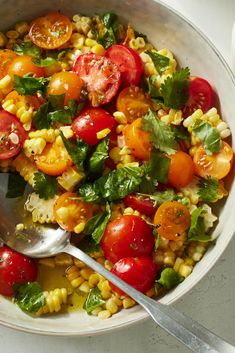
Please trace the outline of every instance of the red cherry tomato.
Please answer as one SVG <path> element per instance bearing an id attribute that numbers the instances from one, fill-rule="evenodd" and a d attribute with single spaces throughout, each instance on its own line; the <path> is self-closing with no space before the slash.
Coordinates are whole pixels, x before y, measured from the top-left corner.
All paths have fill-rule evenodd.
<path id="1" fill-rule="evenodd" d="M 8 159 L 18 154 L 21 150 L 26 137 L 25 131 L 18 119 L 13 115 L 3 110 L 0 110 L 0 160 Z"/>
<path id="2" fill-rule="evenodd" d="M 178 151 L 174 154 L 168 156 L 171 160 L 168 176 L 168 180 L 169 184 L 178 189 L 187 185 L 192 181 L 194 174 L 194 164 L 192 159 L 190 155 L 182 151 Z"/>
<path id="3" fill-rule="evenodd" d="M 36 280 L 37 276 L 37 266 L 35 262 L 30 258 L 23 255 L 13 250 L 6 246 L 0 247 L 0 294 L 7 296 L 11 296 L 14 294 L 13 285 L 19 283 L 32 282 Z"/>
<path id="4" fill-rule="evenodd" d="M 183 115 L 185 118 L 191 115 L 195 110 L 200 109 L 205 113 L 206 112 L 214 105 L 215 94 L 209 82 L 202 78 L 192 76 L 190 79 L 189 88 L 189 97 L 188 101 L 183 109 Z"/>
<path id="5" fill-rule="evenodd" d="M 75 135 L 79 137 L 89 144 L 94 145 L 100 141 L 97 137 L 97 133 L 102 130 L 107 128 L 111 130 L 115 125 L 116 123 L 114 119 L 108 112 L 103 109 L 99 108 L 88 108 L 83 110 L 79 116 L 73 120 L 71 127 L 75 134 Z"/>
<path id="6" fill-rule="evenodd" d="M 157 274 L 157 266 L 153 261 L 151 257 L 125 257 L 116 262 L 113 267 L 111 271 L 120 278 L 132 286 L 136 289 L 144 293 L 148 291 L 154 284 Z M 111 283 L 110 284 L 112 289 L 118 293 L 123 295 L 123 291 L 122 291 Z"/>
<path id="7" fill-rule="evenodd" d="M 123 86 L 127 86 L 134 85 L 138 86 L 140 83 L 141 77 L 143 73 L 143 66 L 142 61 L 138 53 L 132 49 L 124 45 L 113 45 L 106 51 L 105 56 L 107 57 L 118 66 L 121 73 L 121 79 Z"/>
<path id="8" fill-rule="evenodd" d="M 115 219 L 108 224 L 105 231 L 101 241 L 101 247 L 104 253 L 105 258 L 109 260 L 114 263 L 123 257 L 146 256 L 151 254 L 153 250 L 154 246 L 154 237 L 151 228 L 141 217 L 132 215 L 126 215 Z"/>
<path id="9" fill-rule="evenodd" d="M 83 80 L 87 85 L 87 89 L 89 93 L 89 98 L 91 101 L 92 106 L 96 107 L 110 102 L 116 94 L 120 85 L 121 79 L 121 74 L 119 70 L 118 66 L 109 59 L 105 57 L 91 53 L 87 53 L 79 56 L 75 61 L 73 67 L 73 71 L 77 73 Z"/>
<path id="10" fill-rule="evenodd" d="M 123 199 L 125 205 L 134 209 L 148 216 L 151 216 L 155 214 L 156 210 L 154 206 L 153 207 L 153 203 L 148 197 L 144 198 L 134 194 L 130 194 Z"/>

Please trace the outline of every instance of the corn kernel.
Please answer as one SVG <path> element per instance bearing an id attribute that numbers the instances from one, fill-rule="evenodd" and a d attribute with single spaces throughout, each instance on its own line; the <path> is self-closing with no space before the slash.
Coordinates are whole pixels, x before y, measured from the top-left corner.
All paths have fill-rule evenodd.
<path id="1" fill-rule="evenodd" d="M 76 234 L 80 234 L 84 229 L 86 224 L 85 222 L 83 222 L 79 223 L 76 227 L 75 225 L 74 231 Z"/>
<path id="2" fill-rule="evenodd" d="M 101 290 L 101 295 L 104 300 L 105 298 L 105 300 L 110 298 L 112 294 L 111 293 L 109 290 Z"/>
<path id="3" fill-rule="evenodd" d="M 97 135 L 97 139 L 102 139 L 108 135 L 111 131 L 109 128 L 106 128 L 102 130 L 98 132 L 97 131 L 96 137 Z"/>
<path id="4" fill-rule="evenodd" d="M 113 113 L 113 116 L 116 121 L 121 124 L 126 124 L 127 122 L 127 118 L 123 112 L 117 111 Z"/>
<path id="5" fill-rule="evenodd" d="M 69 266 L 73 264 L 72 256 L 68 254 L 64 253 L 62 253 L 55 256 L 55 264 L 59 266 Z"/>
<path id="6" fill-rule="evenodd" d="M 91 274 L 88 280 L 89 286 L 91 287 L 95 287 L 98 283 L 100 279 L 99 275 L 95 273 Z"/>
<path id="7" fill-rule="evenodd" d="M 19 22 L 15 24 L 15 30 L 21 35 L 23 35 L 27 33 L 29 28 L 29 26 L 27 22 L 23 21 L 21 22 Z"/>
<path id="8" fill-rule="evenodd" d="M 178 272 L 180 267 L 183 263 L 184 262 L 182 258 L 178 257 L 177 256 L 173 269 L 177 272 Z"/>
<path id="9" fill-rule="evenodd" d="M 98 314 L 98 318 L 103 319 L 107 319 L 107 318 L 111 317 L 111 312 L 108 310 L 101 310 Z"/>
<path id="10" fill-rule="evenodd" d="M 15 30 L 10 30 L 6 32 L 6 37 L 10 39 L 17 39 L 19 37 L 19 33 Z"/>
<path id="11" fill-rule="evenodd" d="M 90 276 L 95 272 L 93 270 L 87 267 L 88 268 L 85 268 L 81 269 L 80 273 L 83 278 L 87 280 L 89 280 Z"/>
<path id="12" fill-rule="evenodd" d="M 111 297 L 110 299 L 108 299 L 105 306 L 107 307 L 105 308 L 111 312 L 111 314 L 116 314 L 114 313 L 118 312 L 118 307 L 117 305 Z"/>
<path id="13" fill-rule="evenodd" d="M 112 160 L 116 163 L 118 163 L 120 159 L 120 153 L 119 155 L 120 149 L 119 147 L 115 147 L 113 148 L 109 151 L 109 155 Z"/>
<path id="14" fill-rule="evenodd" d="M 0 32 L 0 48 L 2 48 L 6 45 L 7 41 L 7 39 L 5 35 L 3 34 L 5 33 Z"/>
<path id="15" fill-rule="evenodd" d="M 71 285 L 75 288 L 79 287 L 84 281 L 84 278 L 80 277 L 79 277 L 75 278 L 75 279 L 71 281 Z"/>
<path id="16" fill-rule="evenodd" d="M 98 44 L 97 41 L 94 40 L 90 38 L 86 38 L 85 43 L 86 46 L 92 47 Z"/>
<path id="17" fill-rule="evenodd" d="M 133 307 L 136 303 L 135 302 L 132 298 L 124 298 L 122 302 L 123 304 L 123 308 L 126 309 Z"/>
<path id="18" fill-rule="evenodd" d="M 86 281 L 85 281 L 79 286 L 79 290 L 83 292 L 88 294 L 90 291 L 90 287 L 88 282 Z"/>
<path id="19" fill-rule="evenodd" d="M 180 265 L 178 272 L 180 275 L 186 278 L 187 277 L 191 274 L 192 270 L 192 266 L 187 265 L 183 263 L 183 264 Z"/>
<path id="20" fill-rule="evenodd" d="M 100 44 L 95 44 L 93 47 L 92 45 L 91 52 L 98 55 L 102 55 L 100 56 L 104 55 L 105 51 L 105 48 Z"/>
<path id="21" fill-rule="evenodd" d="M 76 258 L 73 259 L 75 266 L 76 266 L 80 268 L 84 268 L 86 265 L 80 260 Z"/>

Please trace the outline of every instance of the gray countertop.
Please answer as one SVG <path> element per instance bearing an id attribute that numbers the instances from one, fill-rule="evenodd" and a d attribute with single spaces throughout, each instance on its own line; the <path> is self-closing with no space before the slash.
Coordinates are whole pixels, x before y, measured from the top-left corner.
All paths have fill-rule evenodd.
<path id="1" fill-rule="evenodd" d="M 154 324 L 152 320 L 148 319 L 129 327 L 100 336 L 79 338 L 73 337 L 68 338 L 39 336 L 15 331 L 4 327 L 0 327 L 1 352 L 10 353 L 27 353 L 31 352 L 38 353 L 64 352 L 69 353 L 117 353 L 130 351 L 136 353 L 186 353 L 191 352 Z M 235 244 L 234 238 L 213 269 L 203 278 L 199 284 L 174 305 L 175 307 L 235 345 L 235 268 L 234 264 Z M 232 25 L 235 20 L 235 0 L 164 0 L 163 2 L 173 7 L 190 19 L 210 38 L 227 60 L 231 64 L 230 47 Z"/>

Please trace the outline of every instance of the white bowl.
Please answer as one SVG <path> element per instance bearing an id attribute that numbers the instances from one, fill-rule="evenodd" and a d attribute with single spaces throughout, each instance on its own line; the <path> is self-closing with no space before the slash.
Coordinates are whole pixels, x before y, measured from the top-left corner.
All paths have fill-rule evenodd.
<path id="1" fill-rule="evenodd" d="M 87 14 L 102 13 L 110 11 L 117 13 L 123 21 L 132 23 L 137 30 L 146 34 L 153 44 L 160 49 L 166 47 L 172 50 L 181 66 L 188 66 L 192 74 L 204 77 L 212 83 L 219 97 L 221 108 L 221 114 L 232 130 L 235 131 L 235 107 L 234 103 L 235 91 L 234 78 L 226 63 L 210 42 L 189 22 L 184 18 L 160 3 L 150 0 L 133 1 L 129 0 L 120 1 L 116 0 L 59 0 L 41 1 L 27 0 L 0 0 L 0 6 L 1 30 L 5 30 L 17 21 L 22 20 L 29 20 L 49 11 L 59 10 L 68 15 L 79 13 Z M 29 332 L 52 335 L 92 335 L 134 323 L 148 316 L 138 305 L 128 310 L 124 310 L 105 321 L 88 315 L 82 311 L 50 317 L 33 318 L 24 313 L 10 301 L 0 296 L 0 323 L 6 326 Z M 235 218 L 231 212 L 235 195 L 235 186 L 231 177 L 229 181 L 230 193 L 224 205 L 219 212 L 219 221 L 214 231 L 214 237 L 219 236 L 216 243 L 196 266 L 192 274 L 180 285 L 161 299 L 161 303 L 170 304 L 180 298 L 202 279 L 215 263 L 226 247 L 231 239 L 235 228 Z"/>

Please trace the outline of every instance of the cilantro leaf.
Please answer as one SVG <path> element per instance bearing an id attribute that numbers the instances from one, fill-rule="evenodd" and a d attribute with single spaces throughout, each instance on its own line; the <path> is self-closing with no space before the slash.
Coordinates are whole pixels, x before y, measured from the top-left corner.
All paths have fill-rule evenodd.
<path id="1" fill-rule="evenodd" d="M 105 160 L 109 157 L 108 152 L 109 142 L 108 138 L 104 139 L 97 145 L 95 150 L 91 156 L 88 163 L 90 173 L 98 174 L 102 172 Z"/>
<path id="2" fill-rule="evenodd" d="M 41 49 L 32 43 L 33 42 L 28 41 L 27 42 L 17 43 L 14 45 L 13 49 L 17 54 L 18 55 L 29 55 L 33 57 L 34 58 L 40 58 L 41 56 Z"/>
<path id="3" fill-rule="evenodd" d="M 107 174 L 102 176 L 93 183 L 85 183 L 78 188 L 78 192 L 81 196 L 81 200 L 88 202 L 96 202 L 101 203 L 105 201 L 112 201 L 119 200 L 123 198 L 127 195 L 135 191 L 136 191 L 142 180 L 143 172 L 143 168 L 139 167 L 125 167 L 115 170 L 114 170 Z"/>
<path id="4" fill-rule="evenodd" d="M 164 104 L 168 107 L 176 109 L 179 109 L 183 107 L 186 103 L 188 99 L 189 95 L 188 89 L 189 85 L 189 78 L 190 72 L 188 67 L 184 68 L 179 71 L 177 71 L 170 77 L 169 75 L 167 78 L 161 85 L 160 88 L 161 93 L 164 99 Z"/>
<path id="5" fill-rule="evenodd" d="M 158 78 L 154 75 L 147 77 L 147 86 L 148 86 L 147 88 L 149 93 L 151 97 L 151 98 L 160 99 L 161 99 L 160 93 L 159 90 L 155 84 L 156 78 Z M 162 104 L 162 101 L 161 102 Z"/>
<path id="6" fill-rule="evenodd" d="M 142 119 L 142 126 L 143 130 L 149 132 L 150 134 L 150 139 L 154 146 L 161 151 L 166 153 L 171 154 L 175 153 L 176 144 L 174 132 L 172 131 L 171 127 L 164 122 L 158 119 L 153 111 L 149 110 L 149 111 Z"/>
<path id="7" fill-rule="evenodd" d="M 48 78 L 41 77 L 39 78 L 27 76 L 23 76 L 23 77 L 16 75 L 14 75 L 14 88 L 19 94 L 24 95 L 30 95 L 36 93 L 37 91 L 41 91 L 44 92 L 49 82 Z"/>
<path id="8" fill-rule="evenodd" d="M 75 141 L 68 139 L 65 137 L 62 131 L 60 131 L 60 134 L 63 141 L 64 145 L 72 160 L 79 170 L 83 170 L 83 164 L 87 156 L 89 149 L 89 145 L 81 139 L 77 138 L 77 140 Z"/>
<path id="9" fill-rule="evenodd" d="M 26 283 L 18 284 L 14 286 L 15 292 L 15 301 L 16 303 L 22 310 L 30 313 L 34 313 L 38 311 L 41 307 L 45 305 L 45 297 L 42 290 L 40 286 L 37 282 L 28 282 Z"/>
<path id="10" fill-rule="evenodd" d="M 221 140 L 220 136 L 219 131 L 215 128 L 209 123 L 205 121 L 200 121 L 198 122 L 196 121 L 192 128 L 192 129 L 195 134 L 202 142 L 207 155 L 210 155 L 215 152 L 219 152 L 221 147 Z"/>
<path id="11" fill-rule="evenodd" d="M 58 185 L 57 180 L 55 177 L 49 176 L 41 172 L 37 172 L 35 173 L 34 174 L 34 186 L 33 186 L 35 191 L 39 196 L 39 198 L 47 199 L 49 198 L 53 198 L 56 194 L 58 189 Z"/>
<path id="12" fill-rule="evenodd" d="M 158 191 L 153 194 L 147 196 L 154 202 L 154 207 L 163 203 L 164 202 L 168 201 L 172 201 L 176 199 L 177 197 L 173 189 L 168 189 L 164 191 Z"/>
<path id="13" fill-rule="evenodd" d="M 51 122 L 49 117 L 48 116 L 49 106 L 49 102 L 45 102 L 47 103 L 42 104 L 37 111 L 33 117 L 32 120 L 37 129 L 49 129 L 51 126 Z"/>
<path id="14" fill-rule="evenodd" d="M 8 189 L 6 194 L 6 198 L 14 198 L 22 196 L 24 193 L 27 183 L 21 175 L 17 173 L 9 173 L 8 180 Z"/>
<path id="15" fill-rule="evenodd" d="M 190 135 L 187 129 L 183 126 L 179 125 L 180 126 L 172 126 L 172 130 L 175 136 L 176 141 L 187 140 L 191 139 L 190 138 Z"/>
<path id="16" fill-rule="evenodd" d="M 158 286 L 166 288 L 168 290 L 172 289 L 184 280 L 184 277 L 179 275 L 173 268 L 164 268 L 161 273 L 160 277 L 156 282 L 156 283 Z"/>
<path id="17" fill-rule="evenodd" d="M 87 235 L 92 235 L 92 237 L 96 244 L 99 244 L 100 240 L 101 240 L 106 227 L 110 219 L 112 214 L 110 205 L 107 202 L 105 212 L 98 213 L 98 214 L 93 217 L 87 222 L 85 227 L 84 232 Z"/>
<path id="18" fill-rule="evenodd" d="M 219 185 L 218 179 L 210 177 L 206 178 L 208 179 L 199 179 L 197 186 L 199 187 L 198 194 L 201 201 L 206 202 L 212 202 L 216 199 Z"/>
<path id="19" fill-rule="evenodd" d="M 38 57 L 34 58 L 33 57 L 32 61 L 36 66 L 41 67 L 45 67 L 55 64 L 57 62 L 55 58 L 51 57 L 41 58 L 36 58 Z"/>
<path id="20" fill-rule="evenodd" d="M 101 295 L 101 291 L 98 288 L 97 286 L 90 291 L 86 300 L 84 304 L 84 308 L 88 314 L 91 314 L 93 310 L 100 306 L 104 305 L 105 303 L 105 299 L 104 301 Z"/>
<path id="21" fill-rule="evenodd" d="M 211 241 L 211 237 L 209 235 L 205 234 L 205 225 L 204 218 L 201 216 L 202 210 L 203 212 L 202 207 L 198 207 L 192 212 L 191 217 L 191 223 L 190 228 L 188 232 L 188 235 L 187 240 L 190 241 L 197 241 L 206 242 Z"/>
<path id="22" fill-rule="evenodd" d="M 155 67 L 157 71 L 160 75 L 164 72 L 169 65 L 170 59 L 167 57 L 160 54 L 153 50 L 148 50 L 144 52 L 149 55 L 152 60 Z"/>

